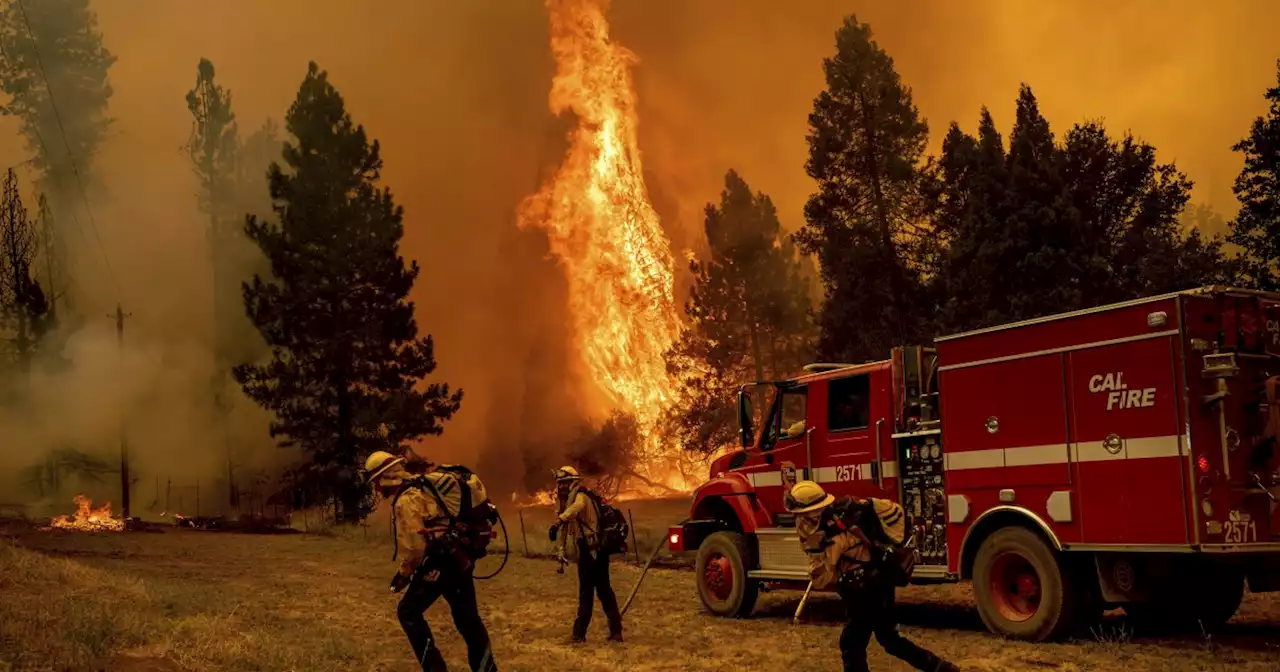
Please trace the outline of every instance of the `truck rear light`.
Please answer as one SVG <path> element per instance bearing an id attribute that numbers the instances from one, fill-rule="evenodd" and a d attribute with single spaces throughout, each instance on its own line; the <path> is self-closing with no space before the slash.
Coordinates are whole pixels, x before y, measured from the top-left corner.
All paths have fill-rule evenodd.
<path id="1" fill-rule="evenodd" d="M 1207 476 L 1202 476 L 1199 480 L 1200 491 L 1202 495 L 1208 496 L 1212 491 L 1212 480 Z"/>
<path id="2" fill-rule="evenodd" d="M 683 540 L 683 529 L 678 526 L 669 528 L 668 540 L 669 546 L 670 553 L 681 553 L 685 551 Z"/>
<path id="3" fill-rule="evenodd" d="M 1196 463 L 1197 467 L 1201 473 L 1207 473 L 1210 467 L 1208 459 L 1202 455 L 1197 458 Z"/>
<path id="4" fill-rule="evenodd" d="M 1212 517 L 1214 512 L 1213 506 L 1211 501 L 1207 497 L 1201 501 L 1201 508 L 1204 516 L 1208 517 Z"/>

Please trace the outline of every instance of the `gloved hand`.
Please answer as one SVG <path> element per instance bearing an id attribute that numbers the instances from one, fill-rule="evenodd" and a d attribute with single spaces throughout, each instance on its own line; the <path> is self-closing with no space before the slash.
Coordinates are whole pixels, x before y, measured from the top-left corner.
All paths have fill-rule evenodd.
<path id="1" fill-rule="evenodd" d="M 551 542 L 555 542 L 557 540 L 559 524 L 551 525 L 548 531 L 548 537 Z"/>
<path id="2" fill-rule="evenodd" d="M 391 592 L 398 593 L 402 591 L 410 582 L 411 577 L 402 573 L 397 572 L 391 581 L 390 588 Z"/>

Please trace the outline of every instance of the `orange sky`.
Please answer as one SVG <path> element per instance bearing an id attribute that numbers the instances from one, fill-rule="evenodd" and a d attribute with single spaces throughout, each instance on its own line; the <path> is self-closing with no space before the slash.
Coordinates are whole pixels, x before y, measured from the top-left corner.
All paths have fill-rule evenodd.
<path id="1" fill-rule="evenodd" d="M 440 376 L 467 389 L 468 399 L 448 435 L 464 443 L 482 441 L 495 421 L 493 388 L 544 348 L 492 306 L 517 291 L 555 291 L 552 263 L 511 258 L 515 204 L 537 187 L 540 164 L 558 159 L 556 130 L 545 108 L 551 68 L 543 6 L 537 0 L 390 0 L 374 3 L 329 0 L 97 1 L 107 45 L 120 59 L 112 70 L 114 130 L 97 164 L 113 200 L 100 206 L 100 228 L 126 300 L 144 330 L 198 324 L 204 312 L 190 296 L 207 282 L 192 179 L 178 150 L 190 127 L 183 99 L 201 56 L 213 59 L 244 126 L 254 128 L 268 115 L 280 119 L 312 58 L 327 69 L 355 118 L 383 143 L 387 182 L 408 211 L 404 251 L 424 266 L 415 291 L 421 327 L 437 336 Z M 1230 187 L 1241 162 L 1229 149 L 1263 108 L 1261 92 L 1275 82 L 1280 4 L 1272 0 L 1132 2 L 1112 1 L 804 0 L 614 0 L 614 36 L 637 52 L 642 146 L 649 183 L 677 250 L 697 243 L 702 204 L 717 197 L 724 171 L 731 167 L 774 198 L 786 226 L 795 228 L 811 186 L 804 173 L 806 116 L 822 85 L 821 59 L 833 51 L 833 34 L 845 14 L 855 10 L 894 58 L 929 123 L 935 148 L 951 119 L 973 131 L 981 104 L 987 104 L 1007 134 L 1019 82 L 1030 83 L 1059 135 L 1075 121 L 1102 117 L 1113 131 L 1131 129 L 1196 180 L 1194 198 L 1228 213 L 1234 209 Z M 0 125 L 0 158 L 21 158 L 11 119 Z M 548 305 L 541 318 L 553 334 L 560 316 Z M 100 286 L 101 269 L 81 271 Z"/>

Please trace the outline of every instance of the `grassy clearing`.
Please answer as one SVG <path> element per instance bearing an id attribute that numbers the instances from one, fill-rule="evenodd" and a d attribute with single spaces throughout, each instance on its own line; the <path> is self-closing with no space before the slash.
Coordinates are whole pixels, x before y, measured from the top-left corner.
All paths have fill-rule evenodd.
<path id="1" fill-rule="evenodd" d="M 0 544 L 0 669 L 41 670 L 221 670 L 410 671 L 416 668 L 393 613 L 397 597 L 386 592 L 393 566 L 386 526 L 373 525 L 368 529 L 331 530 L 327 535 L 258 536 L 176 530 L 160 534 L 85 534 L 23 530 Z M 597 612 L 586 647 L 567 644 L 577 593 L 572 567 L 561 577 L 549 560 L 523 558 L 515 512 L 513 556 L 503 575 L 479 585 L 481 610 L 493 638 L 497 659 L 504 670 L 837 670 L 842 608 L 837 598 L 815 594 L 800 627 L 788 624 L 799 594 L 764 594 L 752 620 L 724 620 L 702 615 L 688 570 L 651 570 L 626 619 L 626 645 L 605 646 L 603 616 Z M 912 587 L 903 592 L 902 619 L 907 636 L 972 670 L 1190 670 L 1280 671 L 1280 600 L 1251 595 L 1228 631 L 1213 639 L 1156 640 L 1129 631 L 1123 621 L 1111 618 L 1087 641 L 1042 645 L 1003 641 L 985 634 L 970 604 L 967 586 Z M 464 670 L 464 646 L 453 630 L 445 603 L 427 612 L 449 662 Z M 651 512 L 635 508 L 636 526 L 656 544 L 668 524 L 681 518 L 660 506 Z M 550 512 L 525 512 L 526 533 L 535 554 L 545 542 Z M 613 581 L 622 601 L 639 575 L 639 568 L 617 560 Z M 872 669 L 907 670 L 872 644 Z"/>

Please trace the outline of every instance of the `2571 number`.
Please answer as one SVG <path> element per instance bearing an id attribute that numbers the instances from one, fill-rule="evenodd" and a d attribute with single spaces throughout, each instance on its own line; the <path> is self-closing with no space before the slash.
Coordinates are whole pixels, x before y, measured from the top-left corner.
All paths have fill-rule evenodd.
<path id="1" fill-rule="evenodd" d="M 850 465 L 843 465 L 836 467 L 836 480 L 840 482 L 858 480 L 861 478 L 861 465 L 855 464 Z"/>
<path id="2" fill-rule="evenodd" d="M 1253 521 L 1228 521 L 1224 523 L 1224 542 L 1230 544 L 1248 543 L 1257 541 L 1257 536 L 1256 523 Z"/>

